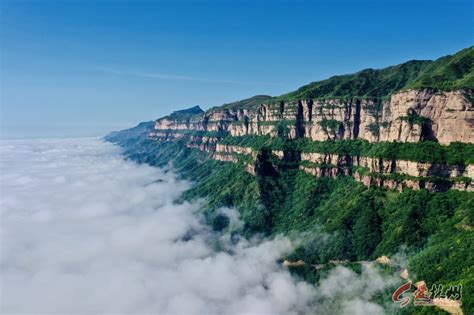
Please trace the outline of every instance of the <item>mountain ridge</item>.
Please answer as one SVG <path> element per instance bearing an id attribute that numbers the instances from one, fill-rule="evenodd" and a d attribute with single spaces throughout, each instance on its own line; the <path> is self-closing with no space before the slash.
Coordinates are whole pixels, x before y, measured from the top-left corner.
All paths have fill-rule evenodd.
<path id="1" fill-rule="evenodd" d="M 474 51 L 471 46 L 457 54 L 428 62 L 409 62 L 381 73 L 374 70 L 361 71 L 342 80 L 338 77 L 305 86 L 295 96 L 280 98 L 261 95 L 204 111 L 196 109 L 186 110 L 157 119 L 154 123 L 121 133 L 109 135 L 106 139 L 123 146 L 127 157 L 141 163 L 172 168 L 181 176 L 194 182 L 193 186 L 183 194 L 181 201 L 206 198 L 202 210 L 204 218 L 215 230 L 226 231 L 226 221 L 219 209 L 229 207 L 237 209 L 244 224 L 240 235 L 250 238 L 259 235 L 271 237 L 281 234 L 288 236 L 303 235 L 294 251 L 282 259 L 296 263 L 285 266 L 296 276 L 316 285 L 337 262 L 360 273 L 362 261 L 375 260 L 379 257 L 406 255 L 406 262 L 414 281 L 425 281 L 430 286 L 437 283 L 463 286 L 462 308 L 468 315 L 474 311 L 474 300 L 471 293 L 474 289 L 474 146 L 474 99 L 472 58 Z M 395 289 L 406 281 L 401 277 L 395 285 L 377 298 L 377 303 L 386 307 Z M 429 314 L 430 310 L 412 307 L 406 314 Z M 388 265 L 384 272 L 397 272 Z M 320 240 L 321 230 L 329 237 Z M 368 91 L 377 95 L 364 96 Z"/>
<path id="2" fill-rule="evenodd" d="M 448 91 L 454 89 L 474 89 L 474 46 L 470 46 L 452 55 L 443 56 L 434 60 L 410 60 L 399 64 L 378 69 L 370 68 L 365 68 L 354 73 L 339 75 L 335 75 L 323 80 L 311 82 L 293 91 L 278 96 L 260 95 L 255 95 L 248 98 L 212 107 L 206 110 L 206 112 L 215 110 L 221 108 L 248 108 L 255 107 L 256 103 L 270 100 L 276 102 L 290 100 L 312 98 L 346 98 L 350 97 L 367 98 L 385 98 L 396 92 L 409 89 L 422 88 Z M 437 73 L 442 78 L 449 71 L 444 68 L 461 66 L 459 64 L 464 61 L 468 64 L 463 66 L 463 69 L 468 69 L 466 75 L 461 79 L 456 79 L 465 82 L 455 83 L 447 86 L 435 81 L 432 77 Z M 367 82 L 362 82 L 365 76 L 378 74 L 385 78 L 381 82 L 369 83 L 372 85 L 377 85 L 382 86 L 378 89 L 368 91 L 362 85 Z M 352 84 L 360 85 L 354 90 L 349 90 L 348 86 L 346 86 Z M 415 72 L 408 75 L 404 72 Z M 448 76 L 447 81 L 451 80 Z"/>

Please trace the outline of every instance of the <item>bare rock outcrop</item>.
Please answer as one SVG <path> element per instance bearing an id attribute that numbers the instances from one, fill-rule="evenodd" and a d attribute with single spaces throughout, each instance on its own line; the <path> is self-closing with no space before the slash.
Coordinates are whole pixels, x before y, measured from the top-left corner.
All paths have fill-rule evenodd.
<path id="1" fill-rule="evenodd" d="M 247 161 L 256 161 L 258 153 L 250 148 L 226 145 L 219 142 L 225 136 L 243 136 L 250 135 L 275 137 L 283 135 L 291 139 L 306 138 L 313 141 L 362 139 L 372 142 L 386 141 L 409 142 L 416 142 L 424 140 L 433 140 L 445 145 L 455 142 L 474 143 L 474 99 L 472 90 L 461 90 L 441 92 L 429 89 L 419 89 L 399 92 L 392 95 L 390 99 L 364 98 L 346 98 L 312 99 L 293 101 L 268 102 L 248 108 L 220 107 L 203 112 L 199 108 L 194 115 L 183 115 L 179 112 L 157 120 L 155 124 L 155 130 L 149 133 L 149 137 L 161 141 L 173 141 L 185 139 L 188 147 L 211 153 L 215 159 L 237 163 L 245 156 Z M 406 187 L 417 189 L 425 188 L 434 191 L 446 189 L 429 180 L 430 178 L 439 177 L 451 180 L 450 188 L 474 192 L 474 164 L 462 167 L 402 160 L 387 160 L 365 156 L 349 156 L 333 154 L 311 153 L 301 153 L 301 161 L 310 163 L 300 165 L 300 169 L 317 176 L 327 176 L 334 177 L 342 175 L 354 176 L 357 180 L 367 185 L 373 185 L 400 190 Z M 285 151 L 275 151 L 271 153 L 281 159 L 285 158 Z M 250 172 L 254 172 L 254 168 L 247 163 Z"/>
<path id="2" fill-rule="evenodd" d="M 381 141 L 389 141 L 416 142 L 425 139 L 432 139 L 437 141 L 442 144 L 448 144 L 455 141 L 470 143 L 474 143 L 474 105 L 470 96 L 472 97 L 472 91 L 462 91 L 438 92 L 431 90 L 412 90 L 397 93 L 392 96 L 390 104 L 390 114 L 385 115 L 382 120 L 388 123 L 388 128 L 381 129 L 380 138 Z M 419 123 L 422 121 L 416 121 L 416 117 L 420 117 L 425 119 L 425 125 Z M 411 116 L 415 118 L 411 121 L 406 118 Z"/>

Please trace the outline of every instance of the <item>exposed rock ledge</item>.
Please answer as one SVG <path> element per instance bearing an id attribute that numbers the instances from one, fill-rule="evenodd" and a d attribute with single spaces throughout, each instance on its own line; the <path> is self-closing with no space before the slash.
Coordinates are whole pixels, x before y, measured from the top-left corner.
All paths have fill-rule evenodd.
<path id="1" fill-rule="evenodd" d="M 435 140 L 442 144 L 448 144 L 455 141 L 466 143 L 474 143 L 474 110 L 472 90 L 461 90 L 446 92 L 439 92 L 428 89 L 421 89 L 394 93 L 389 100 L 353 98 L 349 99 L 315 99 L 276 103 L 263 103 L 252 108 L 222 107 L 203 112 L 199 109 L 194 115 L 181 115 L 177 112 L 169 116 L 157 120 L 153 131 L 149 134 L 150 138 L 160 141 L 184 141 L 188 147 L 207 152 L 216 160 L 238 163 L 242 162 L 250 173 L 255 174 L 254 164 L 259 154 L 250 148 L 227 145 L 219 143 L 223 136 L 265 135 L 278 136 L 282 125 L 287 131 L 287 136 L 292 139 L 303 138 L 319 141 L 345 139 L 364 139 L 371 142 L 384 141 L 415 142 L 423 140 Z M 404 160 L 385 160 L 376 158 L 356 156 L 340 156 L 336 154 L 302 153 L 300 169 L 316 176 L 351 176 L 368 186 L 373 185 L 400 190 L 406 187 L 417 189 L 424 188 L 435 191 L 450 189 L 474 191 L 474 164 L 465 167 L 415 162 Z M 281 159 L 286 158 L 284 151 L 272 151 L 273 155 Z"/>
<path id="2" fill-rule="evenodd" d="M 416 162 L 405 160 L 385 160 L 377 158 L 316 153 L 300 153 L 301 163 L 299 168 L 303 171 L 318 177 L 352 176 L 358 181 L 367 186 L 376 186 L 401 191 L 405 188 L 416 190 L 424 188 L 430 191 L 441 191 L 452 189 L 474 192 L 474 164 L 466 167 L 442 165 Z M 219 139 L 215 137 L 187 135 L 187 146 L 209 153 L 213 159 L 226 162 L 242 163 L 249 174 L 255 175 L 255 164 L 259 153 L 251 148 L 219 143 Z M 182 134 L 167 133 L 165 138 L 160 136 L 160 141 L 171 141 L 185 138 Z M 284 158 L 285 152 L 278 150 L 273 150 L 271 154 L 280 159 Z M 445 182 L 433 180 L 432 176 L 446 178 Z M 390 178 L 394 175 L 404 175 L 398 178 Z"/>
<path id="3" fill-rule="evenodd" d="M 390 100 L 353 98 L 347 99 L 304 100 L 271 104 L 264 103 L 252 109 L 240 108 L 218 108 L 186 118 L 166 117 L 157 120 L 155 126 L 156 133 L 168 138 L 167 131 L 204 131 L 225 132 L 233 136 L 252 135 L 278 136 L 277 124 L 287 125 L 289 138 L 306 138 L 317 141 L 332 139 L 364 139 L 371 142 L 386 141 L 415 142 L 428 139 L 435 140 L 442 144 L 448 144 L 455 141 L 474 144 L 474 106 L 472 102 L 473 91 L 467 90 L 440 92 L 428 89 L 422 89 L 395 93 Z"/>

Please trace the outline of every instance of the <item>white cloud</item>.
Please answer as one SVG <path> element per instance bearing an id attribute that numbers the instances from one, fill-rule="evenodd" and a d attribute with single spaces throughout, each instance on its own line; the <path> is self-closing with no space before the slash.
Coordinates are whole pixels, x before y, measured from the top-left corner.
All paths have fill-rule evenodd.
<path id="1" fill-rule="evenodd" d="M 312 286 L 294 280 L 275 261 L 291 248 L 291 244 L 285 237 L 253 244 L 243 241 L 231 249 L 233 253 L 216 253 L 211 246 L 213 235 L 199 220 L 197 213 L 200 204 L 175 204 L 174 201 L 190 184 L 179 180 L 171 172 L 165 173 L 159 169 L 124 161 L 117 148 L 94 139 L 40 140 L 2 142 L 2 160 L 1 237 L 2 245 L 1 266 L 2 312 L 81 313 L 113 312 L 128 313 L 155 312 L 162 313 L 200 313 L 291 312 L 305 309 L 314 293 Z M 191 240 L 182 239 L 191 231 L 197 232 Z M 222 213 L 231 213 L 228 208 Z"/>
<path id="2" fill-rule="evenodd" d="M 246 81 L 223 79 L 214 79 L 184 75 L 172 74 L 158 73 L 154 72 L 132 71 L 128 71 L 120 70 L 112 68 L 101 68 L 101 70 L 107 73 L 120 76 L 128 76 L 147 79 L 173 80 L 182 81 L 194 81 L 201 82 L 218 83 L 222 83 L 244 85 L 250 84 L 251 85 L 256 84 L 263 85 L 278 86 L 282 83 L 271 82 L 257 81 Z"/>
<path id="3" fill-rule="evenodd" d="M 396 283 L 397 280 L 394 275 L 390 276 L 382 276 L 377 267 L 374 263 L 363 263 L 361 273 L 357 274 L 353 271 L 342 266 L 338 266 L 332 270 L 327 277 L 321 280 L 316 290 L 316 296 L 322 311 L 335 314 L 366 314 L 375 315 L 384 314 L 384 309 L 380 306 L 370 301 L 373 296 Z"/>
<path id="4" fill-rule="evenodd" d="M 242 240 L 235 245 L 230 244 L 229 238 L 216 235 L 201 223 L 199 214 L 200 202 L 177 204 L 173 201 L 184 191 L 190 187 L 190 183 L 178 179 L 173 173 L 123 160 L 118 148 L 95 139 L 51 139 L 1 141 L 1 162 L 0 235 L 1 239 L 0 280 L 0 313 L 122 313 L 198 314 L 313 313 L 323 308 L 325 301 L 341 294 L 347 294 L 354 303 L 343 303 L 344 311 L 367 310 L 368 314 L 380 314 L 380 307 L 365 300 L 371 296 L 363 290 L 377 291 L 384 287 L 383 279 L 369 270 L 360 277 L 344 268 L 336 268 L 317 290 L 307 283 L 296 280 L 275 261 L 293 248 L 288 238 L 278 237 L 272 240 Z M 222 213 L 230 216 L 232 226 L 242 225 L 236 212 L 229 209 L 221 209 Z M 212 245 L 217 241 L 224 242 L 228 252 L 216 252 Z M 339 288 L 348 282 L 353 286 L 353 290 Z M 375 288 L 370 289 L 369 281 L 376 281 Z"/>

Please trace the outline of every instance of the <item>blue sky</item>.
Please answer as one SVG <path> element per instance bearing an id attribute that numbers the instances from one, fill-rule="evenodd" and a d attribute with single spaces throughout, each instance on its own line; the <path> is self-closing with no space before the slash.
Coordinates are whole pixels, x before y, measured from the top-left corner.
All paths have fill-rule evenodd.
<path id="1" fill-rule="evenodd" d="M 278 95 L 295 89 L 301 85 L 337 74 L 350 73 L 367 67 L 380 68 L 413 59 L 433 59 L 474 45 L 474 13 L 473 1 L 374 0 L 358 1 L 156 1 L 64 0 L 48 1 L 1 0 L 1 123 L 2 137 L 27 137 L 101 135 L 110 130 L 124 128 L 145 120 L 151 120 L 175 110 L 196 105 L 206 108 L 260 94 Z"/>

